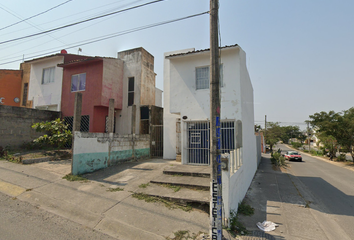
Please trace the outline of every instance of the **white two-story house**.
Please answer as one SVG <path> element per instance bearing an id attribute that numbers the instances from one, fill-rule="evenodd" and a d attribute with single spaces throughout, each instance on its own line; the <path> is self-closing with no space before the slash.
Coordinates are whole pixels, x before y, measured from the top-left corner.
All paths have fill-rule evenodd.
<path id="1" fill-rule="evenodd" d="M 165 53 L 164 70 L 164 159 L 181 159 L 182 164 L 201 165 L 210 165 L 210 160 L 210 138 L 209 130 L 210 108 L 209 72 L 210 60 L 210 49 L 203 50 L 188 49 Z M 221 123 L 221 153 L 229 153 L 232 149 L 236 156 L 238 165 L 230 172 L 223 188 L 226 209 L 236 209 L 238 203 L 244 196 L 251 182 L 257 168 L 257 156 L 256 139 L 254 131 L 254 118 L 253 89 L 246 65 L 246 53 L 237 45 L 220 47 Z"/>

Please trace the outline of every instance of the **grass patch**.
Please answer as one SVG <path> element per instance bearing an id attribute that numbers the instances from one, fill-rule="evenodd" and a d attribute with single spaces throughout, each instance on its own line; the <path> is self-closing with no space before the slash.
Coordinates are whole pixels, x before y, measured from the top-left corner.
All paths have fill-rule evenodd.
<path id="1" fill-rule="evenodd" d="M 206 235 L 206 233 L 200 232 L 196 234 L 194 233 L 190 234 L 188 230 L 179 230 L 179 231 L 172 233 L 174 234 L 174 238 L 166 237 L 166 240 L 189 240 L 202 239 L 197 237 L 200 236 L 202 234 Z"/>
<path id="2" fill-rule="evenodd" d="M 173 190 L 174 192 L 178 192 L 181 188 L 182 187 L 170 184 L 160 184 L 164 187 L 169 188 Z"/>
<path id="3" fill-rule="evenodd" d="M 175 202 L 171 201 L 158 197 L 150 196 L 146 194 L 140 193 L 134 193 L 133 192 L 132 197 L 139 199 L 137 200 L 143 200 L 146 202 L 157 202 L 162 203 L 169 209 L 180 209 L 184 211 L 188 212 L 192 210 L 192 208 L 189 204 L 185 205 L 182 205 Z"/>
<path id="4" fill-rule="evenodd" d="M 147 188 L 149 185 L 149 183 L 145 183 L 147 184 L 143 184 L 139 185 L 139 188 Z"/>
<path id="5" fill-rule="evenodd" d="M 246 201 L 241 201 L 243 202 L 239 203 L 238 208 L 238 213 L 243 215 L 250 216 L 254 214 L 254 208 L 253 208 L 249 205 L 244 202 Z"/>
<path id="6" fill-rule="evenodd" d="M 124 191 L 124 189 L 119 187 L 115 187 L 117 188 L 108 188 L 107 191 L 111 192 Z"/>
<path id="7" fill-rule="evenodd" d="M 78 181 L 87 182 L 88 180 L 88 179 L 83 177 L 79 175 L 76 175 L 68 174 L 66 175 L 61 179 L 65 179 L 69 181 Z"/>

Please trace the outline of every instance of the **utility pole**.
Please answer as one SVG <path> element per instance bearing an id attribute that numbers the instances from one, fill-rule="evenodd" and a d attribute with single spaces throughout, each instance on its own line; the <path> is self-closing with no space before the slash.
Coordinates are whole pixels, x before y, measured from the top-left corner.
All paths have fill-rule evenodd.
<path id="1" fill-rule="evenodd" d="M 212 139 L 210 149 L 210 156 L 212 172 L 210 186 L 211 195 L 210 204 L 210 235 L 212 240 L 222 240 L 222 190 L 221 167 L 220 144 L 221 146 L 220 137 L 221 132 L 220 129 L 220 105 L 220 74 L 218 32 L 218 11 L 219 5 L 218 0 L 210 0 L 210 133 Z"/>
<path id="2" fill-rule="evenodd" d="M 266 141 L 267 127 L 267 115 L 265 115 L 265 130 L 264 134 L 265 144 L 266 146 Z M 266 152 L 267 154 L 267 149 Z"/>
<path id="3" fill-rule="evenodd" d="M 307 127 L 308 141 L 309 153 L 310 151 L 310 134 L 309 121 L 305 121 L 307 122 Z"/>

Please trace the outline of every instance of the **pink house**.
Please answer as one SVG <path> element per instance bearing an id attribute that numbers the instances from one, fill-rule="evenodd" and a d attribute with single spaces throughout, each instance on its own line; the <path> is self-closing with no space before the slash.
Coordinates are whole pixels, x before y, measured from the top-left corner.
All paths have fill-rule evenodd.
<path id="1" fill-rule="evenodd" d="M 82 92 L 82 123 L 81 130 L 91 132 L 105 132 L 106 128 L 106 118 L 108 115 L 109 99 L 111 98 L 115 99 L 115 109 L 118 110 L 122 109 L 123 91 L 123 72 L 124 68 L 122 60 L 114 58 L 94 57 L 71 61 L 69 62 L 57 65 L 63 68 L 63 77 L 61 106 L 62 116 L 65 119 L 69 122 L 71 121 L 74 111 L 75 92 Z"/>

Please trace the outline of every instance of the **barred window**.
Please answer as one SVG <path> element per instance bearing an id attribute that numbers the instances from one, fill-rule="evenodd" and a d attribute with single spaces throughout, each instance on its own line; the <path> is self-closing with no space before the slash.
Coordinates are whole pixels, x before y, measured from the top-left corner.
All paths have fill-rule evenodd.
<path id="1" fill-rule="evenodd" d="M 209 81 L 209 66 L 205 67 L 197 67 L 196 70 L 196 89 L 209 89 L 210 82 Z M 223 87 L 223 66 L 224 65 L 220 64 L 220 87 Z"/>

